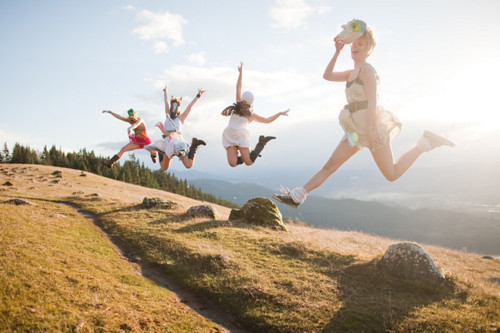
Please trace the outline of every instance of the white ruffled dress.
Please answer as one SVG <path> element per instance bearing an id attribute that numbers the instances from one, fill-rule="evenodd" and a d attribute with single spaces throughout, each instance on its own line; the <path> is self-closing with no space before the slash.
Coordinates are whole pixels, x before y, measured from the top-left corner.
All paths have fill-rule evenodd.
<path id="1" fill-rule="evenodd" d="M 373 151 L 379 149 L 388 142 L 398 135 L 402 127 L 401 123 L 397 117 L 389 111 L 377 104 L 376 115 L 376 131 L 379 137 L 378 144 L 371 146 L 370 145 L 366 131 L 366 118 L 367 108 L 361 108 L 354 111 L 350 111 L 347 105 L 342 109 L 339 115 L 339 122 L 345 133 L 345 137 L 351 145 L 361 148 L 366 147 Z M 362 103 L 367 100 L 365 94 L 364 85 L 358 74 L 354 80 L 346 82 L 346 97 L 348 103 Z M 361 70 L 372 70 L 376 73 L 374 68 L 367 63 Z"/>

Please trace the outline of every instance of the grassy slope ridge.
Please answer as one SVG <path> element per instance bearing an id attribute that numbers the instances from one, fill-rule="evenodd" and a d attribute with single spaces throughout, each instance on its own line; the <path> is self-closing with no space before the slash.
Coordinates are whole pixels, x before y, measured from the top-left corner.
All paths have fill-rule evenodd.
<path id="1" fill-rule="evenodd" d="M 378 271 L 376 262 L 393 240 L 352 232 L 318 229 L 289 224 L 289 232 L 273 231 L 227 222 L 229 209 L 216 207 L 222 220 L 184 220 L 181 215 L 190 207 L 200 202 L 172 194 L 123 183 L 90 174 L 80 178 L 80 171 L 42 166 L 0 165 L 0 200 L 19 197 L 37 202 L 38 207 L 2 205 L 2 215 L 0 251 L 7 255 L 0 255 L 1 274 L 12 272 L 0 281 L 0 330 L 8 329 L 15 318 L 21 318 L 17 325 L 29 325 L 30 318 L 59 318 L 60 327 L 67 328 L 71 325 L 102 325 L 101 320 L 118 317 L 118 310 L 108 317 L 109 307 L 95 304 L 111 302 L 113 289 L 120 294 L 120 307 L 127 309 L 125 318 L 141 318 L 147 312 L 141 302 L 155 302 L 157 295 L 150 290 L 146 281 L 128 283 L 130 277 L 119 279 L 100 274 L 121 275 L 118 261 L 110 266 L 98 269 L 85 259 L 95 242 L 99 242 L 98 234 L 90 235 L 79 245 L 70 245 L 67 251 L 37 243 L 47 237 L 35 237 L 48 227 L 53 228 L 51 244 L 67 236 L 57 236 L 56 230 L 74 233 L 80 228 L 76 223 L 49 214 L 70 215 L 67 211 L 56 213 L 52 209 L 55 201 L 70 202 L 97 215 L 109 233 L 128 243 L 147 261 L 173 276 L 187 288 L 206 295 L 236 316 L 245 325 L 268 332 L 347 331 L 488 331 L 498 329 L 500 322 L 500 306 L 498 278 L 500 274 L 499 260 L 484 260 L 478 255 L 430 246 L 424 246 L 448 278 L 448 283 L 437 288 L 430 288 L 413 282 L 396 280 Z M 180 208 L 173 210 L 144 210 L 138 205 L 145 196 L 156 196 L 179 202 Z M 163 320 L 180 325 L 189 317 L 164 313 L 156 317 L 159 326 Z M 120 319 L 106 324 L 124 330 L 133 324 Z M 201 331 L 213 324 L 193 319 L 192 323 Z M 110 280 L 115 281 L 105 293 L 94 295 L 94 290 L 101 293 L 102 284 Z M 34 286 L 43 285 L 36 299 L 30 299 Z M 21 234 L 15 226 L 21 221 L 28 221 Z M 50 304 L 51 313 L 41 312 L 44 303 Z M 53 170 L 62 170 L 62 178 L 54 179 Z M 32 272 L 31 279 L 22 280 L 23 271 Z M 34 249 L 32 257 L 19 249 Z M 64 260 L 76 266 L 66 270 Z M 9 246 L 5 248 L 6 235 L 11 235 Z M 62 321 L 72 312 L 73 321 Z M 8 179 L 14 186 L 1 186 Z M 41 217 L 43 210 L 48 210 L 49 217 Z M 175 331 L 192 331 L 187 326 Z M 13 213 L 23 209 L 26 216 Z M 99 319 L 89 322 L 83 320 L 89 317 Z M 144 330 L 139 323 L 133 329 Z M 50 281 L 54 275 L 62 280 Z M 44 257 L 53 259 L 39 263 Z M 4 214 L 4 207 L 12 210 Z"/>

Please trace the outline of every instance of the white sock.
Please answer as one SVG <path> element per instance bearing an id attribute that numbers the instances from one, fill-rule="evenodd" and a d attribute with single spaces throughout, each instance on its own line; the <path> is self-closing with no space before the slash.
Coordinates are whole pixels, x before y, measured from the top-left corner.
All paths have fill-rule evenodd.
<path id="1" fill-rule="evenodd" d="M 418 141 L 417 143 L 417 147 L 419 147 L 423 152 L 427 152 L 433 149 L 432 145 L 431 145 L 429 140 L 425 137 L 422 136 Z"/>
<path id="2" fill-rule="evenodd" d="M 293 200 L 298 203 L 301 204 L 306 200 L 308 192 L 302 187 L 297 187 L 290 191 L 290 194 Z"/>

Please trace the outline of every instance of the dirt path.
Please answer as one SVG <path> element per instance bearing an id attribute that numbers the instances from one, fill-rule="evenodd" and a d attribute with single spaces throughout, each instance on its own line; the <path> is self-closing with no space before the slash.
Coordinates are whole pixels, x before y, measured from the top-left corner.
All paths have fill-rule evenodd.
<path id="1" fill-rule="evenodd" d="M 81 215 L 90 220 L 102 231 L 103 237 L 107 238 L 120 255 L 133 264 L 135 271 L 144 277 L 154 282 L 158 285 L 171 291 L 177 296 L 178 300 L 186 305 L 199 314 L 222 326 L 226 332 L 243 333 L 252 331 L 245 328 L 228 312 L 221 309 L 215 304 L 202 295 L 199 295 L 183 288 L 170 277 L 158 268 L 144 263 L 138 254 L 124 242 L 116 237 L 110 236 L 104 229 L 102 224 L 96 216 L 91 213 L 80 210 L 77 206 L 59 202 L 62 204 L 68 205 L 74 209 Z"/>

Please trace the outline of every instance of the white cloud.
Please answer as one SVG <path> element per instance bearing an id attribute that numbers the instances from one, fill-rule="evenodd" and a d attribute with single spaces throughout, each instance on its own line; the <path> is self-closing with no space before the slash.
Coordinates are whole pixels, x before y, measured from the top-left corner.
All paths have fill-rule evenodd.
<path id="1" fill-rule="evenodd" d="M 195 65 L 202 66 L 206 63 L 205 53 L 203 50 L 202 52 L 190 54 L 188 58 L 189 62 Z"/>
<path id="2" fill-rule="evenodd" d="M 313 14 L 323 14 L 331 10 L 327 7 L 321 6 L 313 6 L 309 4 L 304 0 L 276 0 L 275 6 L 271 8 L 269 14 L 273 22 L 272 26 L 279 29 L 290 30 L 298 28 L 305 24 L 306 19 Z"/>
<path id="3" fill-rule="evenodd" d="M 169 48 L 167 44 L 163 41 L 155 41 L 154 44 L 154 53 L 157 54 L 163 53 L 167 53 L 169 52 Z"/>
<path id="4" fill-rule="evenodd" d="M 144 9 L 137 13 L 139 20 L 145 23 L 132 30 L 134 34 L 138 35 L 141 40 L 153 40 L 155 53 L 166 53 L 169 49 L 166 41 L 172 42 L 173 46 L 178 46 L 185 43 L 183 36 L 182 26 L 188 21 L 178 14 L 173 14 L 167 11 L 163 12 L 152 12 Z M 132 10 L 137 10 L 133 7 L 129 6 L 125 9 Z"/>

